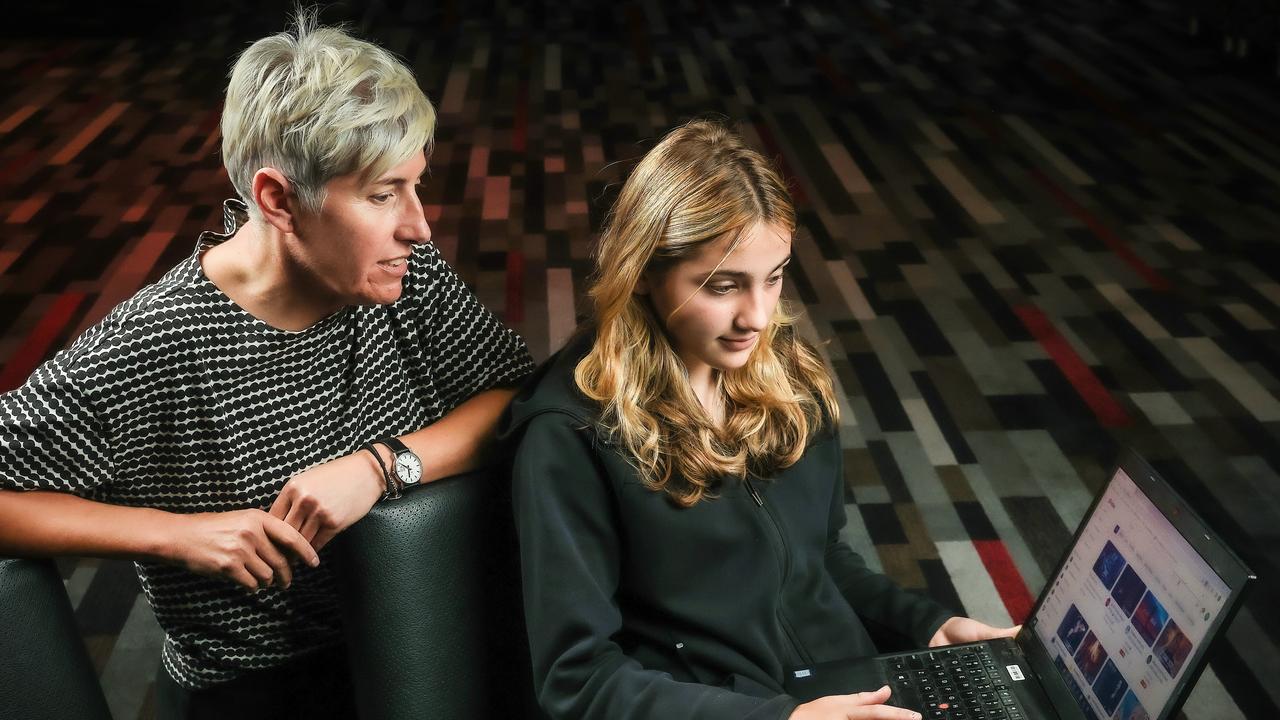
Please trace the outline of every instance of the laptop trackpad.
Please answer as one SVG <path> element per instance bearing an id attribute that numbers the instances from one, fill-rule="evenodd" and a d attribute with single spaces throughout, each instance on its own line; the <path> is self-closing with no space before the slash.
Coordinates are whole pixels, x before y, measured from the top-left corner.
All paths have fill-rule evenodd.
<path id="1" fill-rule="evenodd" d="M 875 657 L 822 663 L 811 667 L 788 672 L 784 687 L 785 693 L 804 702 L 830 695 L 838 695 L 874 691 L 889 683 L 882 661 Z M 892 698 L 890 704 L 898 704 L 898 698 Z"/>

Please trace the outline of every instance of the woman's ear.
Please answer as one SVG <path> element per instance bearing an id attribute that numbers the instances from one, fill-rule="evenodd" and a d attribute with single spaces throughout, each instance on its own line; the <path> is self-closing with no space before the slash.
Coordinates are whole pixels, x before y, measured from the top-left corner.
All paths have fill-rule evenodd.
<path id="1" fill-rule="evenodd" d="M 642 273 L 638 279 L 633 289 L 633 294 L 640 295 L 648 295 L 650 292 L 650 286 L 648 273 Z"/>
<path id="2" fill-rule="evenodd" d="M 294 197 L 289 180 L 278 169 L 268 167 L 257 170 L 252 181 L 252 191 L 254 200 L 264 220 L 284 233 L 293 233 L 295 228 L 295 208 Z"/>

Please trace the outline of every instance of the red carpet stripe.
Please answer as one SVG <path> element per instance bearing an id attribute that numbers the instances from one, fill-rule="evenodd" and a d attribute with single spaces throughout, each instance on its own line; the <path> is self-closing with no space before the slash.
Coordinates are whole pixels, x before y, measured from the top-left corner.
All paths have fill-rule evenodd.
<path id="1" fill-rule="evenodd" d="M 51 197 L 51 193 L 45 192 L 39 192 L 19 203 L 7 217 L 5 221 L 12 224 L 20 224 L 25 223 L 32 219 L 44 206 Z"/>
<path id="2" fill-rule="evenodd" d="M 161 186 L 153 184 L 147 187 L 136 199 L 121 218 L 121 222 L 137 222 L 142 220 L 154 201 L 161 194 Z"/>
<path id="3" fill-rule="evenodd" d="M 839 69 L 827 53 L 819 53 L 816 58 L 817 67 L 830 84 L 842 95 L 852 95 L 855 91 L 853 83 Z"/>
<path id="4" fill-rule="evenodd" d="M 198 161 L 207 157 L 212 152 L 215 145 L 221 142 L 220 128 L 221 114 L 221 106 L 209 111 L 197 130 L 197 136 L 204 136 L 205 140 L 195 153 L 194 159 Z"/>
<path id="5" fill-rule="evenodd" d="M 1152 288 L 1161 291 L 1169 291 L 1171 283 L 1147 264 L 1133 252 L 1123 240 L 1046 175 L 1036 168 L 1032 168 L 1030 172 L 1032 176 L 1053 198 L 1062 207 L 1082 222 L 1119 257 L 1144 279 Z"/>
<path id="6" fill-rule="evenodd" d="M 1130 426 L 1132 421 L 1125 411 L 1115 400 L 1097 377 L 1043 313 L 1036 307 L 1029 305 L 1017 305 L 1012 309 L 1049 355 L 1104 427 L 1112 428 Z"/>
<path id="7" fill-rule="evenodd" d="M 2 122 L 0 122 L 0 134 L 6 134 L 12 131 L 18 127 L 29 117 L 39 110 L 39 106 L 34 104 L 28 104 L 20 107 Z"/>
<path id="8" fill-rule="evenodd" d="M 64 42 L 51 50 L 35 62 L 26 66 L 20 73 L 21 77 L 28 79 L 33 79 L 44 76 L 47 71 L 65 60 L 75 50 L 75 45 L 70 42 Z"/>
<path id="9" fill-rule="evenodd" d="M 515 107 L 513 113 L 512 146 L 512 152 L 522 154 L 526 151 L 528 128 L 528 85 L 521 81 L 516 96 Z"/>
<path id="10" fill-rule="evenodd" d="M 20 386 L 44 358 L 47 351 L 71 320 L 75 312 L 85 297 L 85 293 L 68 291 L 63 293 L 55 300 L 35 327 L 10 358 L 0 373 L 0 393 L 7 392 Z"/>
<path id="11" fill-rule="evenodd" d="M 649 24 L 640 9 L 633 4 L 626 4 L 625 11 L 627 22 L 627 27 L 632 51 L 636 59 L 638 67 L 648 67 L 651 62 L 651 50 L 649 40 Z"/>
<path id="12" fill-rule="evenodd" d="M 972 541 L 1008 612 L 1015 624 L 1024 622 L 1033 606 L 1034 601 L 1026 585 L 1016 567 L 1003 541 L 997 540 L 974 540 Z"/>
<path id="13" fill-rule="evenodd" d="M 118 102 L 110 105 L 96 117 L 50 159 L 50 165 L 65 165 L 73 159 L 119 117 L 131 104 L 127 102 Z"/>
<path id="14" fill-rule="evenodd" d="M 34 240 L 36 236 L 32 233 L 21 233 L 10 239 L 0 249 L 0 276 L 4 275 Z"/>
<path id="15" fill-rule="evenodd" d="M 1089 81 L 1075 68 L 1056 58 L 1045 58 L 1039 63 L 1048 74 L 1055 75 L 1069 84 L 1080 94 L 1089 99 L 1106 113 L 1136 133 L 1149 137 L 1155 136 L 1157 132 L 1151 125 L 1127 109 L 1116 99 Z"/>
<path id="16" fill-rule="evenodd" d="M 983 131 L 991 141 L 1002 145 L 1006 144 L 1003 128 L 997 119 L 989 108 L 969 99 L 961 100 L 960 106 L 961 110 L 968 121 Z"/>
<path id="17" fill-rule="evenodd" d="M 14 182 L 21 175 L 32 166 L 39 156 L 39 151 L 35 150 L 30 150 L 18 154 L 9 162 L 0 168 L 0 184 L 6 184 Z"/>
<path id="18" fill-rule="evenodd" d="M 79 335 L 103 318 L 113 307 L 127 299 L 141 286 L 175 235 L 173 231 L 153 231 L 147 233 L 128 251 L 105 277 L 97 299 L 85 314 L 75 334 Z M 172 218 L 178 218 L 187 208 L 170 207 L 161 213 L 161 220 L 167 214 Z"/>
<path id="19" fill-rule="evenodd" d="M 798 181 L 799 176 L 790 164 L 771 130 L 764 122 L 755 122 L 754 127 L 761 141 L 765 146 L 768 156 L 776 162 L 793 197 L 794 204 L 798 207 L 808 207 L 810 203 L 804 190 Z"/>

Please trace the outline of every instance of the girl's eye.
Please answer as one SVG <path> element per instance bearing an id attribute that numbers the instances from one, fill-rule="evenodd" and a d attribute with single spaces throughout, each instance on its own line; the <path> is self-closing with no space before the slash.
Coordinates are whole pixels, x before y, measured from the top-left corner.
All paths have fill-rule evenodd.
<path id="1" fill-rule="evenodd" d="M 371 200 L 377 204 L 383 204 L 389 201 L 393 197 L 392 193 L 385 193 L 371 196 Z"/>
<path id="2" fill-rule="evenodd" d="M 774 286 L 781 282 L 782 278 L 782 275 L 778 275 L 770 278 L 766 281 L 769 286 Z"/>
<path id="3" fill-rule="evenodd" d="M 734 285 L 707 285 L 707 289 L 714 294 L 719 295 L 726 295 L 734 289 Z"/>

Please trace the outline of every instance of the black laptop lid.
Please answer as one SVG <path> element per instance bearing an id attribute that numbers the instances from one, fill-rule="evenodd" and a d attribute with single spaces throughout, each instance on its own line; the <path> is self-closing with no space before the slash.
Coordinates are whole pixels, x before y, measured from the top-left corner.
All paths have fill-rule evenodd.
<path id="1" fill-rule="evenodd" d="M 1071 699 L 1055 698 L 1056 706 L 1075 704 L 1086 719 L 1163 720 L 1177 711 L 1203 667 L 1206 649 L 1232 615 L 1252 574 L 1156 472 L 1132 452 L 1127 454 L 1082 522 L 1071 548 L 1048 583 L 1019 639 L 1038 675 L 1060 674 Z"/>

